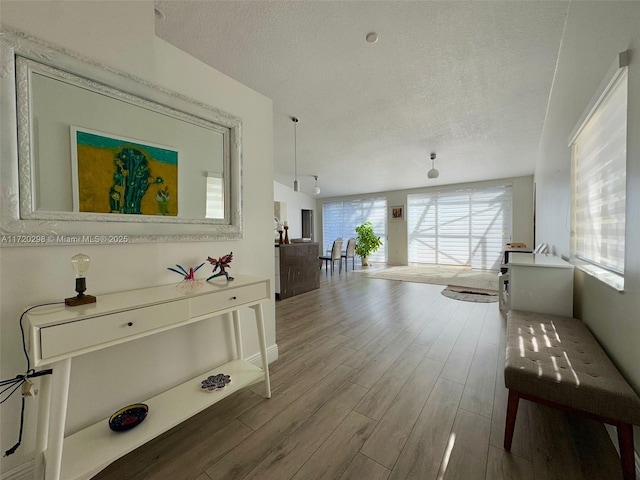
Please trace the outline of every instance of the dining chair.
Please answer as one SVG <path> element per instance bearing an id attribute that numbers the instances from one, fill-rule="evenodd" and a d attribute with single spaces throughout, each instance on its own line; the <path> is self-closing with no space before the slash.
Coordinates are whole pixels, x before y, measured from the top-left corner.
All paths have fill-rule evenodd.
<path id="1" fill-rule="evenodd" d="M 337 260 L 339 263 L 339 273 L 341 273 L 342 261 L 342 245 L 343 241 L 342 238 L 337 238 L 333 243 L 330 255 L 324 255 L 319 257 L 320 260 L 324 260 L 325 264 L 325 270 L 328 270 L 329 261 L 331 264 L 331 273 L 333 276 L 334 268 L 334 262 Z"/>
<path id="2" fill-rule="evenodd" d="M 356 238 L 349 238 L 347 244 L 345 252 L 342 252 L 341 257 L 344 258 L 345 266 L 345 271 L 347 271 L 348 261 L 349 258 L 352 258 L 352 270 L 355 270 L 355 256 Z"/>

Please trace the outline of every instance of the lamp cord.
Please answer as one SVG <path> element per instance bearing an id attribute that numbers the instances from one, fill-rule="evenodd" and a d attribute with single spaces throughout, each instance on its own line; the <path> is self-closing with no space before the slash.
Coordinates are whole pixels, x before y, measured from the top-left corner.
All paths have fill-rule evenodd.
<path id="1" fill-rule="evenodd" d="M 23 317 L 30 311 L 38 307 L 61 304 L 65 302 L 50 302 L 33 306 L 25 310 L 21 315 L 19 321 L 22 345 L 22 349 L 25 356 L 27 368 L 25 375 L 18 375 L 13 378 L 0 381 L 0 387 L 7 387 L 0 391 L 0 405 L 5 403 L 29 378 L 52 374 L 54 370 L 50 369 L 37 372 L 31 368 L 30 359 L 27 351 L 25 334 L 23 324 Z M 3 456 L 8 456 L 12 454 L 17 450 L 21 443 L 23 434 L 24 426 L 25 395 L 23 395 L 21 401 L 20 423 L 18 440 L 16 444 L 5 452 Z M 1 398 L 4 394 L 4 398 Z"/>

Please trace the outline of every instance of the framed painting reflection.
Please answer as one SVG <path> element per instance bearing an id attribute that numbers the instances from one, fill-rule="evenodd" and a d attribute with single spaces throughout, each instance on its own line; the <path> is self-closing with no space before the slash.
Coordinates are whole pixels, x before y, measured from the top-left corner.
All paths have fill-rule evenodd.
<path id="1" fill-rule="evenodd" d="M 73 202 L 74 211 L 79 212 L 174 216 L 178 216 L 178 150 L 169 147 L 72 126 L 70 126 L 71 140 Z"/>

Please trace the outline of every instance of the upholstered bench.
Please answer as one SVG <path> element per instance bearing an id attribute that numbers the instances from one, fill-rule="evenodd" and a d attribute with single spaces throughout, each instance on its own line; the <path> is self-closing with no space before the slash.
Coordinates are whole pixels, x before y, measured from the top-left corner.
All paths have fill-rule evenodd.
<path id="1" fill-rule="evenodd" d="M 616 368 L 585 325 L 578 319 L 545 314 L 510 310 L 507 315 L 507 339 L 506 343 L 505 384 L 509 391 L 504 444 L 504 449 L 510 452 L 519 400 L 522 398 L 567 411 L 582 414 L 617 427 L 622 466 L 625 480 L 635 479 L 633 435 L 632 424 L 640 424 L 640 399 Z"/>

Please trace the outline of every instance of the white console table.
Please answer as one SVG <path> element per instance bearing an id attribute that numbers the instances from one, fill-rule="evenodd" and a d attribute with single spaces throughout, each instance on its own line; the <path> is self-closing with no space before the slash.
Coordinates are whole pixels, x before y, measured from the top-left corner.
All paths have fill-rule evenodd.
<path id="1" fill-rule="evenodd" d="M 508 289 L 506 301 L 510 309 L 552 314 L 573 317 L 573 265 L 555 256 L 541 254 L 519 253 L 512 253 L 508 267 Z"/>
<path id="2" fill-rule="evenodd" d="M 206 283 L 197 291 L 186 293 L 174 284 L 99 296 L 96 303 L 74 307 L 59 305 L 37 308 L 28 313 L 31 361 L 34 367 L 48 366 L 53 369 L 53 375 L 41 377 L 36 453 L 36 479 L 65 480 L 90 478 L 112 462 L 204 409 L 246 386 L 264 380 L 267 399 L 271 396 L 262 304 L 271 297 L 268 279 L 237 275 L 231 283 L 222 278 Z M 232 314 L 236 352 L 234 360 L 147 400 L 149 415 L 140 425 L 123 434 L 109 430 L 107 419 L 64 438 L 71 363 L 73 357 L 218 316 L 223 314 Z M 256 367 L 243 359 L 242 338 L 238 310 L 241 306 L 254 309 L 263 368 Z M 200 391 L 200 380 L 217 373 L 231 375 L 232 382 L 220 391 L 208 393 Z"/>

